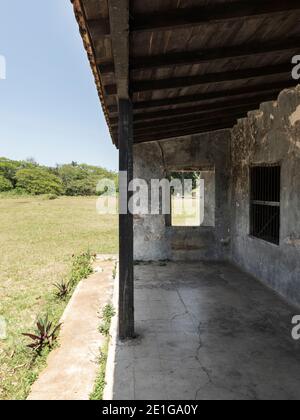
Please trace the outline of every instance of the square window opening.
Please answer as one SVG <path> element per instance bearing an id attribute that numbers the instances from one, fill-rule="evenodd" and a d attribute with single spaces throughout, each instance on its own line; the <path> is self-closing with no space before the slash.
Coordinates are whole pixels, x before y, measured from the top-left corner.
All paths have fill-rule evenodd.
<path id="1" fill-rule="evenodd" d="M 181 181 L 182 186 L 187 181 L 191 183 L 192 187 L 187 188 L 184 193 L 174 188 L 171 189 L 171 216 L 170 225 L 176 227 L 198 227 L 202 226 L 211 227 L 215 227 L 215 170 L 211 170 L 195 171 L 190 171 L 172 172 L 170 175 L 171 181 L 177 180 Z"/>

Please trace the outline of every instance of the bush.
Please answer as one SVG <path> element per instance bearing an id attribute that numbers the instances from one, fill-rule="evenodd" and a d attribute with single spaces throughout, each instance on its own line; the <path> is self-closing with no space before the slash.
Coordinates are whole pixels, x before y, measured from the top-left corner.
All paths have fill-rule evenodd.
<path id="1" fill-rule="evenodd" d="M 5 178 L 4 176 L 0 175 L 0 192 L 4 192 L 9 191 L 13 189 L 13 185 L 12 182 Z"/>
<path id="2" fill-rule="evenodd" d="M 92 196 L 96 194 L 96 184 L 97 183 L 92 180 L 88 179 L 81 179 L 77 180 L 74 180 L 69 182 L 65 188 L 66 194 L 68 196 Z"/>
<path id="3" fill-rule="evenodd" d="M 64 190 L 62 182 L 59 177 L 49 172 L 46 169 L 40 168 L 24 169 L 19 170 L 16 174 L 16 181 L 17 179 L 16 187 L 28 193 L 33 195 L 48 194 L 60 195 L 64 193 Z"/>

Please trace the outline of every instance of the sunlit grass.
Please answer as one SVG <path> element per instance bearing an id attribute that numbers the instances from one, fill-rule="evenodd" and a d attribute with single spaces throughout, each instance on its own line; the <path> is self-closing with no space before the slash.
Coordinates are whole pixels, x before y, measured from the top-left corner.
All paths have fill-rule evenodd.
<path id="1" fill-rule="evenodd" d="M 56 300 L 53 284 L 58 282 L 67 276 L 70 271 L 72 262 L 72 255 L 84 252 L 88 249 L 93 253 L 117 253 L 118 248 L 117 235 L 117 216 L 101 215 L 96 214 L 96 198 L 92 197 L 67 198 L 63 197 L 56 200 L 49 200 L 24 196 L 19 198 L 0 198 L 0 218 L 1 222 L 0 237 L 0 315 L 7 320 L 7 340 L 0 341 L 0 399 L 24 399 L 28 393 L 31 383 L 35 380 L 41 366 L 44 362 L 43 357 L 34 366 L 30 365 L 31 353 L 26 348 L 27 341 L 20 333 L 31 331 L 39 314 L 47 312 L 55 320 L 59 319 L 67 302 Z"/>

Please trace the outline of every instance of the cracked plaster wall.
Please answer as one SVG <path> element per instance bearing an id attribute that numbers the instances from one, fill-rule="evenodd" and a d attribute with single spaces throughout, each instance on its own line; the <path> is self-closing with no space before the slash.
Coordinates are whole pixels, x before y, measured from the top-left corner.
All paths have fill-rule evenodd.
<path id="1" fill-rule="evenodd" d="M 230 132 L 226 130 L 212 133 L 162 141 L 145 143 L 134 146 L 134 177 L 145 179 L 148 183 L 152 178 L 164 179 L 169 171 L 192 170 L 198 170 L 210 168 L 215 168 L 215 200 L 216 204 L 215 219 L 215 227 L 202 226 L 198 227 L 172 227 L 166 226 L 166 219 L 164 215 L 135 215 L 134 220 L 134 254 L 136 260 L 163 260 L 167 259 L 174 260 L 223 260 L 228 258 L 230 247 L 229 185 L 230 169 Z"/>
<path id="2" fill-rule="evenodd" d="M 281 93 L 277 101 L 262 104 L 259 110 L 248 114 L 248 118 L 240 120 L 232 131 L 232 169 L 231 173 L 232 195 L 231 221 L 232 239 L 232 258 L 234 262 L 263 281 L 293 303 L 300 304 L 300 142 L 300 85 L 297 88 L 286 90 Z M 281 214 L 280 247 L 249 236 L 249 211 L 250 189 L 249 168 L 250 164 L 269 163 L 277 163 L 281 163 Z"/>

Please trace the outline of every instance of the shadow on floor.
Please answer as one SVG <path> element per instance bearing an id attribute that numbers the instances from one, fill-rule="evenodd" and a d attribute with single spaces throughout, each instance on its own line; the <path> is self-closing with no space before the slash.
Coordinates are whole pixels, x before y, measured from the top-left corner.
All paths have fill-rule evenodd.
<path id="1" fill-rule="evenodd" d="M 298 311 L 286 303 L 274 293 L 252 277 L 225 263 L 196 263 L 170 263 L 166 265 L 152 264 L 135 266 L 135 292 L 136 330 L 139 335 L 138 339 L 123 343 L 117 343 L 116 352 L 113 394 L 114 399 L 145 400 L 182 400 L 228 399 L 232 400 L 281 399 L 300 399 L 300 343 L 292 340 L 291 335 L 292 326 L 291 319 Z"/>

